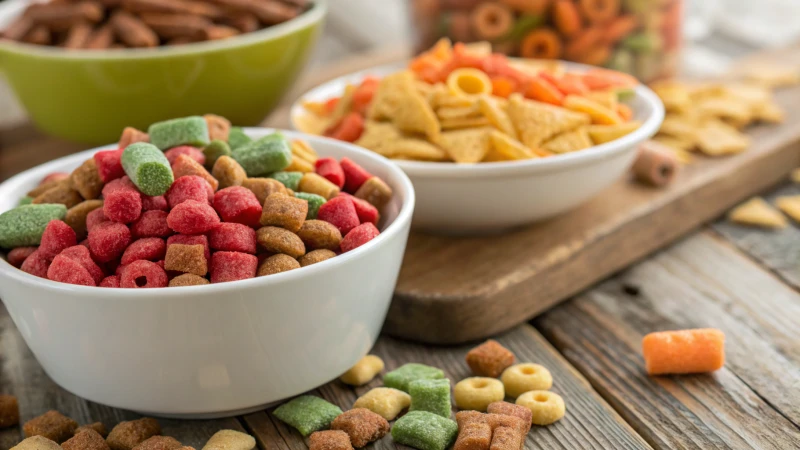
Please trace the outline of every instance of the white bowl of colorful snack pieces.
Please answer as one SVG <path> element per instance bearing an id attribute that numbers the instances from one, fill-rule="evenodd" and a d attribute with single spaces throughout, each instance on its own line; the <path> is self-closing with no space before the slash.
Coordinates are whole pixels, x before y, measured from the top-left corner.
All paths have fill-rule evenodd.
<path id="1" fill-rule="evenodd" d="M 121 144 L 69 156 L 21 173 L 0 185 L 0 245 L 11 251 L 0 260 L 0 295 L 27 343 L 53 380 L 75 394 L 99 403 L 136 411 L 183 416 L 230 415 L 293 396 L 333 379 L 362 357 L 378 336 L 390 302 L 402 260 L 414 205 L 414 192 L 406 175 L 387 159 L 342 142 L 291 132 L 280 134 L 264 129 L 230 129 L 222 118 L 211 116 L 186 118 L 152 125 L 148 133 L 126 130 Z M 15 206 L 29 192 L 32 205 Z M 303 353 L 285 342 L 304 342 Z M 46 185 L 36 186 L 51 173 L 66 173 L 50 177 Z M 74 348 L 82 348 L 68 360 L 57 355 L 74 354 Z M 139 365 L 142 357 L 153 363 Z M 170 287 L 143 291 L 137 288 Z"/>
<path id="2" fill-rule="evenodd" d="M 421 193 L 414 219 L 414 227 L 444 233 L 463 233 L 496 231 L 545 219 L 575 207 L 618 179 L 634 160 L 637 145 L 654 134 L 663 117 L 663 108 L 656 95 L 630 77 L 613 71 L 568 63 L 510 59 L 458 44 L 452 48 L 445 42 L 408 64 L 389 65 L 339 78 L 309 91 L 292 109 L 292 121 L 296 129 L 351 141 L 397 161 Z M 517 198 L 507 196 L 512 191 Z"/>

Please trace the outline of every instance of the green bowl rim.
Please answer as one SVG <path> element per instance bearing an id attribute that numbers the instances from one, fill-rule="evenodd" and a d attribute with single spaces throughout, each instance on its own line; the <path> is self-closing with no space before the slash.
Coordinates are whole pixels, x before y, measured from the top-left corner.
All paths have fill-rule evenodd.
<path id="1" fill-rule="evenodd" d="M 25 55 L 71 60 L 76 59 L 132 59 L 163 58 L 181 55 L 197 54 L 252 44 L 286 36 L 319 22 L 325 17 L 328 9 L 328 0 L 313 0 L 313 7 L 292 20 L 253 32 L 221 40 L 192 43 L 179 46 L 168 46 L 152 48 L 133 48 L 102 50 L 91 50 L 79 49 L 67 51 L 61 48 L 36 45 L 0 39 L 0 50 L 6 50 L 12 53 L 21 53 Z M 0 4 L 0 19 L 9 14 L 14 2 L 10 2 L 5 5 Z"/>

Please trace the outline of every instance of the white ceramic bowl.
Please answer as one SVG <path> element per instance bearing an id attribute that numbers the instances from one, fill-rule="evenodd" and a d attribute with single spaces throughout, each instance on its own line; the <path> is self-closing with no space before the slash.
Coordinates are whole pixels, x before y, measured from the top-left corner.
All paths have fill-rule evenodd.
<path id="1" fill-rule="evenodd" d="M 617 140 L 580 151 L 534 160 L 486 163 L 470 165 L 450 163 L 395 161 L 411 179 L 418 197 L 412 225 L 416 229 L 446 234 L 473 234 L 502 231 L 506 229 L 547 219 L 572 209 L 596 195 L 622 176 L 635 160 L 638 145 L 656 133 L 664 117 L 663 104 L 648 87 L 641 85 L 636 88 L 636 97 L 630 102 L 637 120 L 644 122 L 639 129 Z M 395 63 L 343 76 L 312 89 L 301 97 L 291 108 L 292 126 L 300 130 L 298 118 L 306 113 L 301 104 L 302 100 L 321 101 L 341 95 L 347 83 L 358 83 L 367 75 L 384 76 L 403 69 L 406 63 Z M 572 63 L 564 63 L 569 71 L 585 71 L 589 66 Z"/>
<path id="2" fill-rule="evenodd" d="M 0 296 L 24 339 L 49 376 L 62 387 L 93 402 L 160 416 L 193 417 L 228 416 L 258 409 L 316 387 L 339 376 L 370 350 L 377 338 L 389 306 L 406 245 L 415 198 L 411 182 L 399 168 L 377 155 L 339 141 L 287 132 L 287 138 L 306 138 L 322 156 L 349 157 L 386 181 L 394 189 L 394 197 L 383 211 L 384 223 L 381 235 L 358 249 L 311 266 L 271 276 L 214 285 L 146 290 L 108 289 L 63 284 L 35 277 L 15 268 L 0 257 Z M 97 149 L 49 162 L 14 177 L 0 185 L 0 212 L 10 209 L 48 173 L 73 170 Z M 251 136 L 258 137 L 271 132 L 264 129 L 246 129 Z"/>

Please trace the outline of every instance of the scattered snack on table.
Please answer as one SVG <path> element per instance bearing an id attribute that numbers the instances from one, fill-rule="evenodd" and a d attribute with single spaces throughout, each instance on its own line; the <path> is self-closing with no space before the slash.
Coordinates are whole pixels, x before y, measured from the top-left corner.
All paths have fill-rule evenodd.
<path id="1" fill-rule="evenodd" d="M 636 180 L 645 184 L 658 187 L 662 187 L 671 183 L 674 179 L 680 167 L 677 157 L 667 146 L 656 141 L 647 141 L 639 146 L 638 154 L 633 166 L 632 171 Z"/>
<path id="2" fill-rule="evenodd" d="M 334 430 L 328 430 L 326 431 L 319 431 L 311 434 L 309 440 L 309 450 L 352 450 L 353 446 L 350 441 L 350 437 L 344 431 Z"/>
<path id="3" fill-rule="evenodd" d="M 385 374 L 383 380 L 386 387 L 394 388 L 405 392 L 409 392 L 409 387 L 410 383 L 416 380 L 433 380 L 445 378 L 444 372 L 440 369 L 422 364 L 416 363 L 408 363 L 396 369 Z"/>
<path id="4" fill-rule="evenodd" d="M 35 436 L 27 438 L 15 446 L 10 449 L 12 450 L 62 450 L 62 447 L 57 443 L 53 441 L 42 436 Z"/>
<path id="5" fill-rule="evenodd" d="M 450 379 L 442 378 L 444 379 L 417 379 L 409 382 L 408 387 L 408 391 L 411 398 L 411 403 L 409 411 L 427 411 L 448 418 L 451 416 Z"/>
<path id="6" fill-rule="evenodd" d="M 255 438 L 245 433 L 234 430 L 220 430 L 213 435 L 202 449 L 203 450 L 253 450 L 256 446 Z"/>
<path id="7" fill-rule="evenodd" d="M 489 450 L 492 439 L 492 428 L 487 422 L 472 422 L 459 426 L 459 432 L 452 450 Z"/>
<path id="8" fill-rule="evenodd" d="M 492 414 L 505 415 L 520 418 L 524 423 L 529 425 L 525 431 L 526 435 L 529 430 L 531 421 L 531 411 L 526 407 L 503 401 L 497 401 L 487 406 L 487 413 Z"/>
<path id="9" fill-rule="evenodd" d="M 92 429 L 86 429 L 80 432 L 77 432 L 69 439 L 62 444 L 62 448 L 65 450 L 109 450 L 110 448 L 103 437 L 96 431 Z"/>
<path id="10" fill-rule="evenodd" d="M 559 395 L 549 391 L 539 390 L 535 390 L 524 393 L 517 398 L 516 404 L 530 409 L 532 416 L 532 424 L 542 426 L 549 425 L 561 419 L 565 414 L 565 404 L 563 400 Z"/>
<path id="11" fill-rule="evenodd" d="M 515 363 L 515 357 L 513 353 L 494 340 L 490 339 L 469 351 L 466 356 L 466 360 L 467 364 L 475 375 L 479 376 L 495 378 L 499 377 L 505 369 Z"/>
<path id="12" fill-rule="evenodd" d="M 368 383 L 378 375 L 384 368 L 384 363 L 382 359 L 375 355 L 366 355 L 351 368 L 340 377 L 340 379 L 343 383 L 354 386 L 360 386 Z"/>
<path id="13" fill-rule="evenodd" d="M 303 436 L 307 436 L 314 432 L 328 427 L 333 420 L 342 413 L 340 408 L 316 396 L 305 395 L 296 398 L 278 407 L 273 413 L 275 417 L 298 430 Z"/>
<path id="14" fill-rule="evenodd" d="M 780 229 L 785 228 L 788 224 L 786 217 L 760 197 L 755 197 L 739 205 L 733 209 L 728 213 L 728 217 L 732 222 L 744 225 L 764 228 L 769 229 Z"/>
<path id="15" fill-rule="evenodd" d="M 184 446 L 174 438 L 166 436 L 153 436 L 139 444 L 132 450 L 178 450 Z"/>
<path id="16" fill-rule="evenodd" d="M 75 431 L 75 434 L 85 430 L 93 430 L 99 434 L 104 438 L 109 434 L 105 426 L 102 422 L 95 422 L 90 424 L 89 424 L 78 427 Z"/>
<path id="17" fill-rule="evenodd" d="M 503 372 L 501 379 L 504 385 L 506 396 L 515 398 L 525 392 L 533 390 L 549 390 L 552 386 L 552 377 L 548 369 L 540 365 L 531 363 L 521 363 L 510 367 Z"/>
<path id="18" fill-rule="evenodd" d="M 16 397 L 11 395 L 2 394 L 0 397 L 0 429 L 8 428 L 19 424 L 20 418 L 18 401 Z"/>
<path id="19" fill-rule="evenodd" d="M 470 377 L 462 380 L 455 384 L 453 393 L 455 404 L 459 409 L 468 410 L 486 411 L 489 405 L 495 402 L 501 401 L 505 398 L 505 393 L 503 383 L 495 378 L 479 377 Z"/>
<path id="20" fill-rule="evenodd" d="M 356 448 L 361 448 L 372 442 L 380 439 L 389 432 L 390 426 L 387 420 L 378 414 L 371 411 L 365 408 L 355 408 L 343 413 L 334 419 L 330 426 L 331 430 L 338 430 L 346 432 L 350 439 L 352 446 Z"/>
<path id="21" fill-rule="evenodd" d="M 23 425 L 23 431 L 26 437 L 41 436 L 58 443 L 64 442 L 73 436 L 75 430 L 78 426 L 77 422 L 55 410 L 52 410 L 30 420 Z"/>
<path id="22" fill-rule="evenodd" d="M 155 419 L 149 418 L 143 418 L 135 420 L 121 422 L 114 427 L 109 434 L 106 441 L 112 450 L 131 450 L 136 446 L 151 437 L 161 434 L 161 428 L 159 424 Z"/>
<path id="23" fill-rule="evenodd" d="M 410 406 L 411 400 L 410 395 L 397 389 L 386 387 L 381 387 L 372 389 L 357 399 L 352 408 L 366 408 L 388 420 L 394 420 L 402 411 Z"/>
<path id="24" fill-rule="evenodd" d="M 657 332 L 651 333 L 645 336 L 642 341 L 643 354 L 648 375 L 703 373 L 715 371 L 723 367 L 725 358 L 724 351 L 724 333 L 717 329 L 710 328 Z"/>
<path id="25" fill-rule="evenodd" d="M 791 218 L 796 222 L 800 222 L 800 195 L 794 195 L 792 196 L 781 196 L 776 199 L 775 204 L 782 212 Z"/>
<path id="26" fill-rule="evenodd" d="M 409 446 L 421 450 L 446 450 L 455 440 L 459 427 L 455 421 L 426 411 L 413 411 L 406 414 L 395 422 L 391 430 L 391 436 L 396 443 Z"/>

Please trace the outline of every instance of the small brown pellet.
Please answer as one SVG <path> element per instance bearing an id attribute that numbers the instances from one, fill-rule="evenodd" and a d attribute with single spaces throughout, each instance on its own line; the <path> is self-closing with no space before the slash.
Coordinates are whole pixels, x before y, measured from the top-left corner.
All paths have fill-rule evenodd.
<path id="1" fill-rule="evenodd" d="M 144 132 L 132 127 L 125 127 L 118 143 L 118 148 L 124 149 L 131 144 L 141 142 L 149 142 L 149 135 Z"/>
<path id="2" fill-rule="evenodd" d="M 240 164 L 230 157 L 222 155 L 218 158 L 213 167 L 211 173 L 214 178 L 219 182 L 219 188 L 222 189 L 233 186 L 241 186 L 247 178 L 247 174 Z"/>
<path id="3" fill-rule="evenodd" d="M 301 267 L 315 264 L 332 258 L 336 256 L 336 253 L 330 250 L 326 249 L 318 249 L 309 252 L 305 255 L 299 258 L 298 261 Z"/>
<path id="4" fill-rule="evenodd" d="M 283 184 L 277 180 L 270 178 L 248 178 L 243 181 L 241 185 L 254 193 L 259 201 L 259 203 L 263 205 L 267 198 L 274 193 L 280 193 L 287 194 L 287 190 Z"/>
<path id="5" fill-rule="evenodd" d="M 159 424 L 155 419 L 149 418 L 144 418 L 136 420 L 121 422 L 111 430 L 106 440 L 112 450 L 131 450 L 137 445 L 149 438 L 153 436 L 161 434 L 161 428 Z"/>
<path id="6" fill-rule="evenodd" d="M 344 431 L 336 430 L 328 430 L 326 431 L 320 431 L 312 433 L 309 438 L 309 450 L 353 450 L 353 445 L 351 444 L 349 436 Z"/>
<path id="7" fill-rule="evenodd" d="M 101 435 L 96 431 L 92 429 L 84 429 L 83 431 L 79 432 L 62 444 L 62 448 L 65 450 L 109 450 L 109 446 Z"/>
<path id="8" fill-rule="evenodd" d="M 265 226 L 256 231 L 257 242 L 266 250 L 273 253 L 281 253 L 297 258 L 305 254 L 305 246 L 298 235 L 282 228 L 270 226 Z"/>
<path id="9" fill-rule="evenodd" d="M 88 430 L 92 430 L 96 432 L 105 438 L 109 434 L 105 426 L 102 422 L 94 422 L 94 423 L 81 426 L 75 430 L 75 434 L 76 434 L 82 431 Z"/>
<path id="10" fill-rule="evenodd" d="M 231 122 L 224 117 L 212 114 L 207 114 L 203 116 L 207 124 L 210 140 L 222 140 L 227 142 L 229 138 L 229 134 L 231 126 Z"/>
<path id="11" fill-rule="evenodd" d="M 268 226 L 275 226 L 283 228 L 296 233 L 302 226 L 308 213 L 308 202 L 302 199 L 278 193 L 274 194 L 267 198 L 263 204 L 262 214 L 260 220 L 261 225 Z"/>
<path id="12" fill-rule="evenodd" d="M 392 190 L 384 181 L 377 177 L 371 177 L 361 185 L 354 195 L 356 197 L 367 201 L 380 210 L 383 206 L 391 200 L 392 196 Z"/>
<path id="13" fill-rule="evenodd" d="M 514 354 L 494 340 L 490 339 L 469 351 L 466 356 L 466 362 L 475 375 L 496 378 L 500 376 L 505 369 L 514 364 L 515 360 Z"/>
<path id="14" fill-rule="evenodd" d="M 26 437 L 37 436 L 42 436 L 55 442 L 60 443 L 65 441 L 73 436 L 74 432 L 78 425 L 75 421 L 55 410 L 51 410 L 40 416 L 34 418 L 30 420 L 23 425 L 23 430 Z"/>
<path id="15" fill-rule="evenodd" d="M 384 418 L 368 409 L 364 408 L 356 408 L 347 411 L 335 418 L 329 427 L 334 430 L 340 430 L 347 433 L 353 446 L 357 448 L 363 447 L 370 443 L 380 439 L 388 433 L 390 428 L 388 421 Z"/>
<path id="16" fill-rule="evenodd" d="M 20 420 L 18 401 L 16 397 L 11 395 L 0 395 L 0 429 L 7 428 L 18 425 Z"/>
<path id="17" fill-rule="evenodd" d="M 104 184 L 97 169 L 96 163 L 94 158 L 88 159 L 70 174 L 70 184 L 71 188 L 77 191 L 83 198 L 88 200 L 98 198 L 102 191 Z"/>
<path id="18" fill-rule="evenodd" d="M 176 450 L 180 449 L 184 446 L 173 437 L 163 436 L 154 436 L 147 439 L 132 449 L 135 450 Z"/>
<path id="19" fill-rule="evenodd" d="M 257 276 L 265 276 L 300 268 L 301 266 L 297 260 L 286 254 L 277 254 L 267 258 L 260 264 L 257 272 Z"/>
<path id="20" fill-rule="evenodd" d="M 342 239 L 341 233 L 337 227 L 325 221 L 319 220 L 306 220 L 303 224 L 297 234 L 308 249 L 319 249 L 338 250 Z"/>
<path id="21" fill-rule="evenodd" d="M 166 252 L 164 269 L 170 271 L 175 271 L 202 276 L 208 274 L 208 262 L 205 257 L 205 245 L 198 245 L 173 244 L 168 246 Z"/>
<path id="22" fill-rule="evenodd" d="M 177 287 L 190 286 L 203 285 L 210 284 L 209 280 L 200 276 L 192 274 L 186 273 L 176 277 L 169 281 L 168 287 Z"/>

